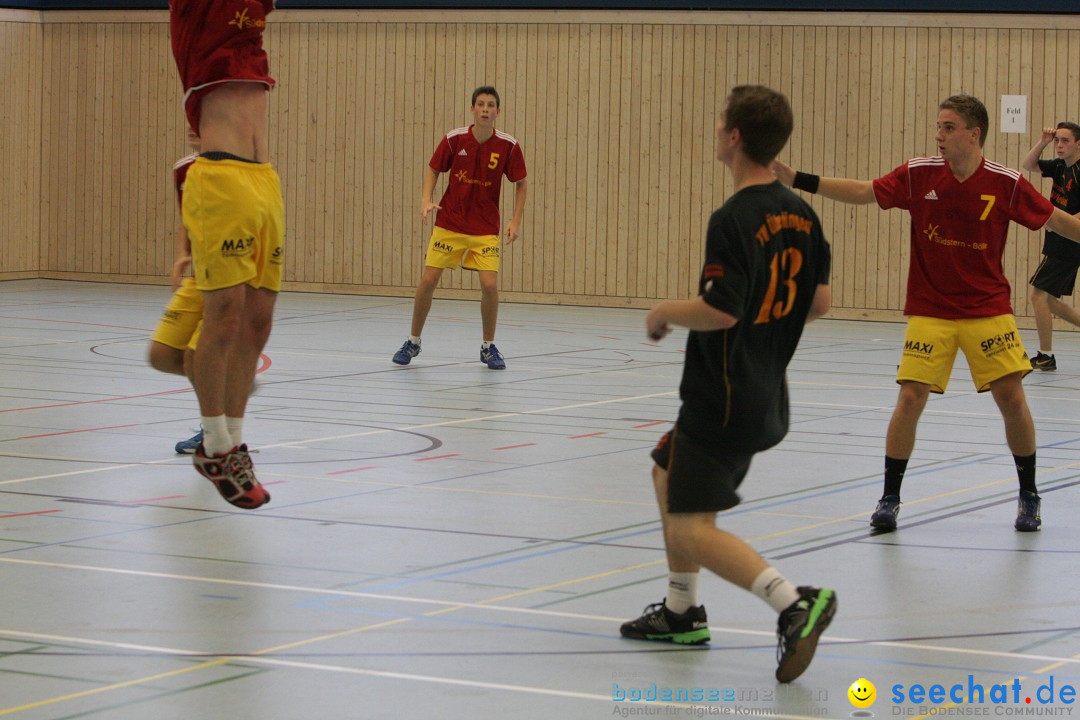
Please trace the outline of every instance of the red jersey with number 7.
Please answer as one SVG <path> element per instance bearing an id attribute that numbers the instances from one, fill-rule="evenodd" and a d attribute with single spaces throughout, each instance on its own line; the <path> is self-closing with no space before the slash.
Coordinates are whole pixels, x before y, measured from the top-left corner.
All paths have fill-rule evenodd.
<path id="1" fill-rule="evenodd" d="M 527 176 L 525 161 L 519 143 L 510 135 L 497 130 L 482 144 L 475 139 L 470 126 L 455 129 L 446 134 L 436 149 L 428 165 L 437 173 L 449 172 L 449 179 L 436 216 L 435 225 L 450 231 L 471 236 L 500 235 L 499 201 L 503 175 L 516 184 Z"/>
<path id="2" fill-rule="evenodd" d="M 984 159 L 974 174 L 962 183 L 958 182 L 945 158 L 937 157 L 914 158 L 872 183 L 878 205 L 884 209 L 896 207 L 908 210 L 911 215 L 911 257 L 904 314 L 949 319 L 977 318 L 1011 314 L 1010 287 L 1001 265 L 1010 222 L 1014 221 L 1032 230 L 1043 228 L 1055 209 L 1019 172 Z"/>

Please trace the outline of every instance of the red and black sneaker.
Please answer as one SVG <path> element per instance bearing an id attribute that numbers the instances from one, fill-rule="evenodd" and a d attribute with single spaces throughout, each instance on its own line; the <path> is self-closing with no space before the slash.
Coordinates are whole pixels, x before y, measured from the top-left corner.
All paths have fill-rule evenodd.
<path id="1" fill-rule="evenodd" d="M 201 442 L 193 455 L 193 464 L 198 472 L 213 483 L 215 487 L 224 499 L 235 506 L 245 509 L 255 509 L 270 501 L 270 495 L 255 477 L 252 462 L 245 443 L 222 455 L 207 455 L 204 447 Z"/>

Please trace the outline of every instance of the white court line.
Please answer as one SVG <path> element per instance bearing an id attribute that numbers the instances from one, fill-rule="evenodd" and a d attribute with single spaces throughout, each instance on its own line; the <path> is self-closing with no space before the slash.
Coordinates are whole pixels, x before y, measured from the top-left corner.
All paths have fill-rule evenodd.
<path id="1" fill-rule="evenodd" d="M 657 393 L 627 397 L 621 397 L 554 407 L 542 408 L 436 422 L 396 428 L 383 428 L 354 433 L 257 446 L 258 450 L 271 448 L 292 447 L 335 440 L 363 437 L 398 432 L 406 432 L 441 427 L 483 422 L 521 416 L 563 411 L 572 409 L 648 399 L 676 395 L 678 391 L 665 391 Z M 12 479 L 0 481 L 1 485 L 108 471 L 154 464 L 175 463 L 178 458 L 171 458 L 132 464 L 120 464 L 67 472 Z M 79 461 L 79 458 L 64 458 L 41 456 L 36 456 L 30 459 L 51 460 Z M 0 452 L 0 456 L 26 458 L 25 454 L 4 452 Z"/>
<path id="2" fill-rule="evenodd" d="M 32 566 L 106 573 L 271 590 L 279 590 L 327 596 L 360 598 L 383 601 L 466 609 L 484 610 L 535 616 L 562 618 L 601 622 L 605 624 L 622 623 L 626 618 L 620 618 L 533 608 L 421 598 L 354 591 L 188 575 L 53 562 L 0 557 L 0 562 Z M 829 634 L 828 639 L 820 644 L 824 647 L 851 644 L 999 658 L 1080 665 L 1080 657 L 1066 657 L 966 648 L 899 641 L 869 641 L 858 638 L 840 637 Z M 775 638 L 775 632 L 709 625 L 711 630 L 725 634 Z M 82 641 L 109 646 L 114 644 L 103 641 Z M 21 633 L 27 637 L 48 637 L 29 633 Z M 0 628 L 0 634 L 17 632 Z M 196 654 L 192 651 L 175 651 L 187 654 Z M 80 641 L 76 638 L 66 638 L 72 642 Z M 173 652 L 162 648 L 161 652 Z"/>
<path id="3" fill-rule="evenodd" d="M 0 636 L 6 635 L 34 640 L 46 640 L 74 644 L 85 644 L 95 646 L 112 646 L 124 649 L 136 649 L 171 655 L 231 658 L 241 664 L 253 664 L 367 676 L 457 686 L 605 702 L 615 702 L 610 695 L 580 692 L 535 686 L 490 682 L 440 676 L 369 669 L 337 665 L 286 660 L 260 655 L 231 656 L 185 650 L 123 644 L 69 637 L 16 631 L 0 628 Z M 625 707 L 687 707 L 699 705 L 701 703 L 653 701 L 642 703 L 630 701 L 625 703 Z M 815 716 L 755 713 L 756 717 L 775 718 L 779 720 L 818 720 Z M 54 701 L 63 701 L 64 696 Z M 26 708 L 34 707 L 31 702 Z"/>

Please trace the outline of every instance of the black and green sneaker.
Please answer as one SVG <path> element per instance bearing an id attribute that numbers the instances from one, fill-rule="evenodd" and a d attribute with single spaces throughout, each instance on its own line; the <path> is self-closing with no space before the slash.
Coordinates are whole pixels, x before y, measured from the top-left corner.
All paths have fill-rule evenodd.
<path id="1" fill-rule="evenodd" d="M 677 614 L 666 608 L 666 597 L 664 602 L 648 605 L 640 617 L 622 624 L 620 632 L 623 637 L 638 639 L 694 645 L 708 643 L 710 636 L 704 606 L 689 607 L 683 614 Z"/>
<path id="2" fill-rule="evenodd" d="M 775 674 L 778 681 L 785 683 L 793 681 L 805 671 L 813 658 L 819 637 L 833 619 L 837 606 L 836 594 L 832 589 L 801 586 L 797 589 L 801 598 L 781 612 L 778 622 L 778 667 Z"/>

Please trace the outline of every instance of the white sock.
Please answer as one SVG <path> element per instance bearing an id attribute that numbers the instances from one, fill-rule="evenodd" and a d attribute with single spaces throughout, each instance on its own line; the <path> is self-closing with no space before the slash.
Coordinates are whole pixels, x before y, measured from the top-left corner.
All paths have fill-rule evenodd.
<path id="1" fill-rule="evenodd" d="M 238 446 L 243 443 L 242 434 L 244 417 L 238 417 L 240 418 L 226 416 L 226 423 L 229 434 L 234 446 Z"/>
<path id="2" fill-rule="evenodd" d="M 203 432 L 203 445 L 207 455 L 219 455 L 229 452 L 235 445 L 232 441 L 228 428 L 225 414 L 211 417 L 205 416 L 201 417 Z"/>
<path id="3" fill-rule="evenodd" d="M 768 603 L 778 614 L 800 599 L 798 591 L 794 585 L 787 580 L 773 567 L 768 567 L 759 574 L 752 584 L 750 589 L 753 594 Z"/>
<path id="4" fill-rule="evenodd" d="M 410 334 L 409 339 L 413 344 L 420 345 L 421 343 L 421 338 L 420 336 L 416 336 L 411 335 Z"/>
<path id="5" fill-rule="evenodd" d="M 684 614 L 689 608 L 697 605 L 697 588 L 699 573 L 695 572 L 678 573 L 669 571 L 669 584 L 665 603 L 668 609 L 677 614 Z"/>
<path id="6" fill-rule="evenodd" d="M 490 347 L 491 341 L 486 341 L 486 340 L 482 342 L 482 347 L 481 345 L 482 350 L 486 350 Z"/>

